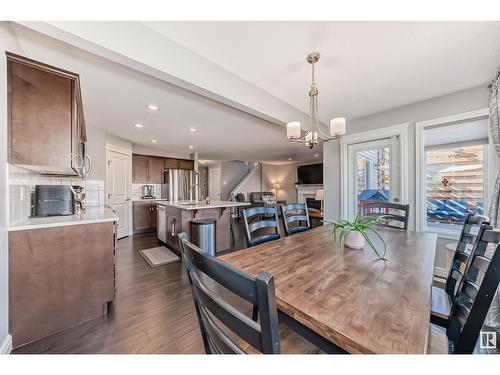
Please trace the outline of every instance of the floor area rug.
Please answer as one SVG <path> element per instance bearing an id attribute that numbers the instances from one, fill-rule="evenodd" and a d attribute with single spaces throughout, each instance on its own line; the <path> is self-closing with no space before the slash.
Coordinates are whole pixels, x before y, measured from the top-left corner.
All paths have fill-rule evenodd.
<path id="1" fill-rule="evenodd" d="M 149 265 L 152 268 L 158 267 L 170 263 L 180 261 L 180 257 L 163 245 L 159 247 L 151 248 L 149 249 L 139 250 L 139 252 Z"/>

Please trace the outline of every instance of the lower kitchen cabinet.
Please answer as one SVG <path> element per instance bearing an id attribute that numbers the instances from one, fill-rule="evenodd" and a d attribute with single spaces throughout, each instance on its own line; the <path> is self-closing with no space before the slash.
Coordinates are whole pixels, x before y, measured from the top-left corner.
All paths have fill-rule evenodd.
<path id="1" fill-rule="evenodd" d="M 14 231 L 9 233 L 9 326 L 14 348 L 84 322 L 107 314 L 108 303 L 114 300 L 115 287 L 114 282 L 115 226 L 114 222 L 106 222 Z"/>
<path id="2" fill-rule="evenodd" d="M 156 230 L 157 224 L 157 208 L 156 203 L 152 202 L 145 202 L 139 201 L 137 202 L 133 202 L 133 233 L 135 234 L 148 232 Z"/>

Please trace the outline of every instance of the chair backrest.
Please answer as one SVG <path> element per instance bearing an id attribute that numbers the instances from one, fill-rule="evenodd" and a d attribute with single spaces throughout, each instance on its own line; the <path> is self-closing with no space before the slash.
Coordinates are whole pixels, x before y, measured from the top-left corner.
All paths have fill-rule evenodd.
<path id="1" fill-rule="evenodd" d="M 237 193 L 235 197 L 236 202 L 246 202 L 245 195 L 242 193 Z"/>
<path id="2" fill-rule="evenodd" d="M 378 217 L 383 216 L 384 218 L 378 225 L 393 228 L 406 230 L 408 229 L 409 211 L 409 204 L 400 204 L 381 201 L 379 202 L 369 203 L 364 205 L 363 209 L 362 216 Z"/>
<path id="3" fill-rule="evenodd" d="M 308 230 L 311 228 L 307 205 L 304 203 L 297 203 L 293 204 L 285 204 L 281 205 L 282 215 L 285 231 L 286 236 L 292 235 L 292 234 Z M 296 225 L 293 223 L 297 223 Z"/>
<path id="4" fill-rule="evenodd" d="M 452 302 L 454 302 L 457 295 L 458 289 L 464 274 L 466 273 L 473 255 L 472 251 L 475 247 L 477 241 L 480 228 L 482 223 L 489 224 L 489 218 L 479 215 L 468 214 L 465 220 L 459 239 L 446 282 L 445 289 L 446 293 L 452 298 Z"/>
<path id="5" fill-rule="evenodd" d="M 277 209 L 274 207 L 254 207 L 243 210 L 243 221 L 245 229 L 245 236 L 248 248 L 262 243 L 280 238 L 279 229 L 279 225 Z M 270 215 L 272 217 L 266 217 Z"/>
<path id="6" fill-rule="evenodd" d="M 459 287 L 460 291 L 453 306 L 447 330 L 447 334 L 450 345 L 450 353 L 472 353 L 477 341 L 492 301 L 500 282 L 500 230 L 493 230 L 490 225 L 482 224 L 480 230 L 469 268 Z"/>
<path id="7" fill-rule="evenodd" d="M 262 272 L 254 277 L 218 259 L 203 252 L 200 248 L 189 242 L 186 233 L 180 233 L 179 238 L 183 260 L 188 273 L 193 297 L 205 348 L 206 354 L 241 354 L 246 352 L 238 345 L 243 341 L 264 354 L 280 353 L 280 344 L 278 318 L 275 298 L 274 277 L 268 273 Z M 214 282 L 257 307 L 260 318 L 258 323 L 250 318 L 216 293 L 209 284 Z"/>

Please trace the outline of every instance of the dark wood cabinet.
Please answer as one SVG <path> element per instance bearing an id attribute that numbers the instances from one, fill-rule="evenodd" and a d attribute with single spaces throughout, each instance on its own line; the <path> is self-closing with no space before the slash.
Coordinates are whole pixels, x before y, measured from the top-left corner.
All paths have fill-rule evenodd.
<path id="1" fill-rule="evenodd" d="M 179 163 L 178 164 L 178 159 L 170 158 L 165 158 L 164 157 L 163 162 L 164 169 L 178 169 Z"/>
<path id="2" fill-rule="evenodd" d="M 140 183 L 152 183 L 159 184 L 163 182 L 163 173 L 164 169 L 163 158 L 143 155 L 133 154 L 132 161 L 132 172 L 133 182 Z"/>
<path id="3" fill-rule="evenodd" d="M 134 234 L 147 232 L 155 230 L 157 226 L 157 210 L 156 203 L 152 202 L 133 202 L 133 230 Z"/>
<path id="4" fill-rule="evenodd" d="M 179 159 L 179 164 L 178 168 L 180 169 L 189 170 L 194 170 L 194 162 L 193 160 L 189 160 Z"/>
<path id="5" fill-rule="evenodd" d="M 13 346 L 16 347 L 106 314 L 108 303 L 114 299 L 114 264 L 115 226 L 113 222 L 107 222 L 15 231 L 9 233 L 9 326 L 13 341 Z"/>
<path id="6" fill-rule="evenodd" d="M 149 182 L 149 157 L 141 155 L 133 154 L 132 159 L 132 174 L 133 182 Z"/>
<path id="7" fill-rule="evenodd" d="M 163 159 L 158 157 L 149 157 L 149 182 L 157 184 L 161 184 L 163 181 L 163 173 L 164 169 L 163 164 Z"/>
<path id="8" fill-rule="evenodd" d="M 145 155 L 133 154 L 132 161 L 132 177 L 134 183 L 152 183 L 159 184 L 163 183 L 163 179 L 164 170 L 169 169 L 177 169 L 194 170 L 194 160 L 167 158 Z"/>
<path id="9" fill-rule="evenodd" d="M 79 81 L 79 75 L 46 64 L 7 52 L 8 102 L 8 148 L 8 155 L 9 163 L 27 168 L 42 173 L 81 175 L 87 160 L 83 153 L 85 149 L 86 135 Z"/>

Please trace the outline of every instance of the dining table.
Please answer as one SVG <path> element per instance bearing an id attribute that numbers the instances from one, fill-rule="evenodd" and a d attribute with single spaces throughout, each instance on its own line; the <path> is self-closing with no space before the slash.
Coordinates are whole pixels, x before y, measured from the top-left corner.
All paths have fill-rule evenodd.
<path id="1" fill-rule="evenodd" d="M 279 322 L 283 323 L 328 353 L 426 354 L 430 315 L 431 291 L 437 238 L 435 234 L 386 228 L 376 228 L 386 245 L 386 261 L 380 259 L 366 243 L 363 249 L 358 250 L 340 246 L 333 236 L 333 225 L 329 224 L 290 236 L 224 255 L 220 259 L 253 275 L 265 271 L 274 276 L 276 301 Z M 385 245 L 375 233 L 369 231 L 368 235 L 380 253 Z"/>

